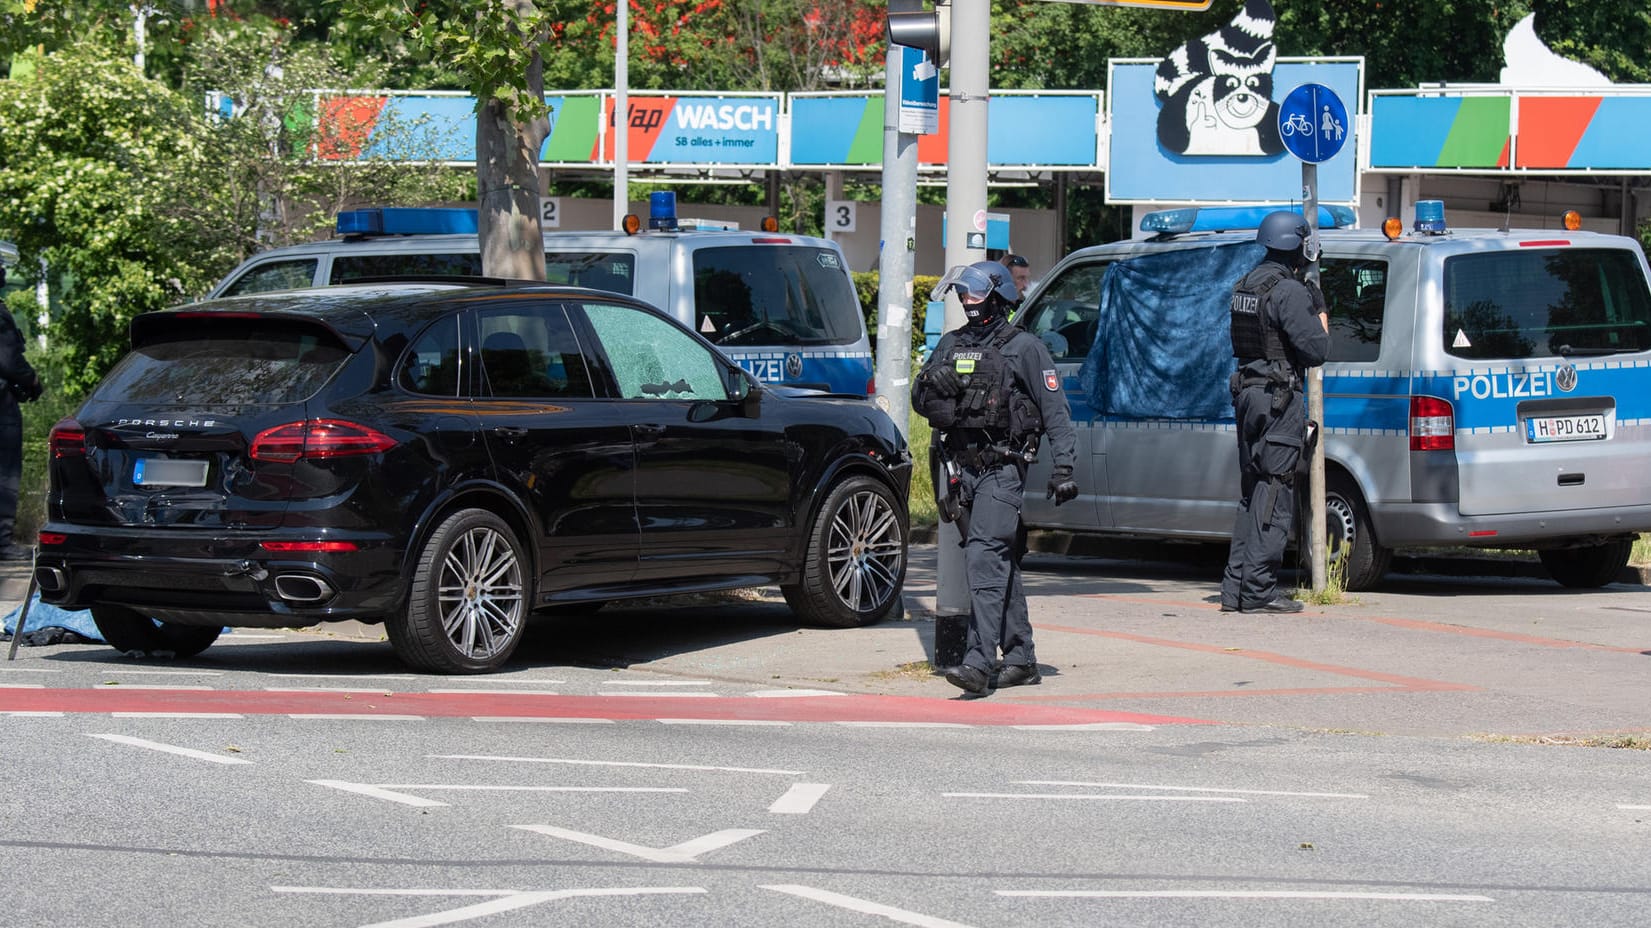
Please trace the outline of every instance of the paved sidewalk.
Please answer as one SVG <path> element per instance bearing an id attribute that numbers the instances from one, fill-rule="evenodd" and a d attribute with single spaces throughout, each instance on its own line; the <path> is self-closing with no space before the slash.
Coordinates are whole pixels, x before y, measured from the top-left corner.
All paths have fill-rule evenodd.
<path id="1" fill-rule="evenodd" d="M 1546 579 L 1512 575 L 1507 560 L 1479 559 L 1476 576 L 1394 573 L 1378 591 L 1348 594 L 1344 601 L 1286 617 L 1218 612 L 1219 561 L 1188 559 L 1185 552 L 1141 549 L 1130 559 L 1034 552 L 1027 559 L 1026 583 L 1044 678 L 1042 685 L 999 691 L 987 698 L 1012 704 L 1111 710 L 1244 726 L 1457 737 L 1606 737 L 1616 733 L 1651 734 L 1651 591 L 1642 583 L 1614 584 L 1602 590 L 1567 590 Z M 622 668 L 676 677 L 750 683 L 765 689 L 816 690 L 957 699 L 961 694 L 933 672 L 936 547 L 919 543 L 911 548 L 905 618 L 859 629 L 800 628 L 776 590 L 613 606 L 584 618 L 536 618 L 506 674 L 562 665 Z M 358 667 L 363 654 L 377 666 L 396 666 L 381 627 L 338 622 L 296 635 L 313 666 Z M 24 565 L 0 565 L 8 612 L 22 597 Z M 195 661 L 208 666 L 223 658 L 210 649 Z"/>

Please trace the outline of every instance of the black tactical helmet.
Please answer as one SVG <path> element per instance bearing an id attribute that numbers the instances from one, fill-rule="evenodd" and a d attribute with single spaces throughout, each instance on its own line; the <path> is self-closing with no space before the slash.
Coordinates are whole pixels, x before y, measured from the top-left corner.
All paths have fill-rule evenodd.
<path id="1" fill-rule="evenodd" d="M 1284 252 L 1297 251 L 1308 238 L 1310 230 L 1304 217 L 1299 213 L 1288 211 L 1275 211 L 1264 217 L 1257 231 L 1255 241 L 1269 249 Z"/>
<path id="2" fill-rule="evenodd" d="M 1007 313 L 1019 299 L 1019 292 L 1008 269 L 998 261 L 980 261 L 967 266 L 955 266 L 939 281 L 931 293 L 931 299 L 943 299 L 949 290 L 956 290 L 966 314 L 971 322 L 981 322 Z"/>

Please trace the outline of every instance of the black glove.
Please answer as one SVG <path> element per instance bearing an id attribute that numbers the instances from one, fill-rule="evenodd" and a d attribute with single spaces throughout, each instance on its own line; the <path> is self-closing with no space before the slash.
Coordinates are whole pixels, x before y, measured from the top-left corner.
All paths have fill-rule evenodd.
<path id="1" fill-rule="evenodd" d="M 962 378 L 950 363 L 944 362 L 931 367 L 926 375 L 929 385 L 939 397 L 953 397 L 961 394 L 964 386 Z"/>
<path id="2" fill-rule="evenodd" d="M 9 385 L 10 390 L 19 402 L 31 402 L 39 398 L 43 392 L 43 386 L 38 377 L 34 376 L 27 382 L 14 382 Z"/>
<path id="3" fill-rule="evenodd" d="M 1046 498 L 1054 500 L 1057 507 L 1076 498 L 1079 493 L 1079 487 L 1072 478 L 1072 467 L 1063 465 L 1054 467 L 1048 486 Z"/>

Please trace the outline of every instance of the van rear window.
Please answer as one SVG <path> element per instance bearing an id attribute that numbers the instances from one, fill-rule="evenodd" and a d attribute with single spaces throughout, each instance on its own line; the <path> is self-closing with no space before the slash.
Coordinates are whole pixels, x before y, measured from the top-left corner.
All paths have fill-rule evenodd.
<path id="1" fill-rule="evenodd" d="M 803 246 L 762 245 L 697 249 L 693 252 L 696 316 L 694 328 L 714 343 L 730 347 L 784 344 L 851 344 L 864 335 L 864 322 L 858 297 L 837 251 Z"/>
<path id="2" fill-rule="evenodd" d="M 1443 348 L 1448 354 L 1465 359 L 1520 359 L 1557 356 L 1595 356 L 1651 350 L 1651 290 L 1636 254 L 1623 249 L 1530 248 L 1454 256 L 1445 260 Z"/>
<path id="3" fill-rule="evenodd" d="M 329 278 L 330 286 L 367 278 L 462 276 L 476 277 L 482 275 L 481 256 L 477 253 L 437 254 L 422 254 L 414 252 L 371 254 L 338 254 L 333 257 Z"/>
<path id="4" fill-rule="evenodd" d="M 304 401 L 317 392 L 349 356 L 349 351 L 323 327 L 289 321 L 233 318 L 212 321 L 196 317 L 183 324 L 158 329 L 117 364 L 96 389 L 93 398 L 160 407 L 177 405 L 187 396 L 189 405 L 201 406 L 290 404 Z"/>

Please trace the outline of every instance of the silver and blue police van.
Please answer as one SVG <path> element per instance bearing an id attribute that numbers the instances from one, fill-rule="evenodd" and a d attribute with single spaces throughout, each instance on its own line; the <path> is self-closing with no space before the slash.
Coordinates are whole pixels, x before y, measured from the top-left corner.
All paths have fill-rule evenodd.
<path id="1" fill-rule="evenodd" d="M 646 230 L 639 217 L 626 216 L 624 231 L 545 231 L 544 236 L 547 281 L 632 295 L 661 308 L 701 334 L 762 382 L 866 396 L 873 392 L 874 365 L 864 318 L 847 263 L 838 245 L 826 239 L 739 228 L 732 224 L 678 219 L 673 196 L 653 195 Z M 466 209 L 381 208 L 343 211 L 336 218 L 337 238 L 266 251 L 245 261 L 209 292 L 209 298 L 395 278 L 478 277 L 482 274 L 476 213 Z"/>
<path id="2" fill-rule="evenodd" d="M 1643 249 L 1632 238 L 1581 231 L 1573 213 L 1556 230 L 1458 229 L 1448 227 L 1440 201 L 1422 201 L 1411 230 L 1393 217 L 1379 230 L 1354 229 L 1351 210 L 1320 207 L 1321 285 L 1329 307 L 1331 347 L 1322 372 L 1329 554 L 1347 589 L 1368 589 L 1384 575 L 1396 547 L 1534 548 L 1552 578 L 1569 587 L 1598 587 L 1619 576 L 1638 533 L 1651 531 L 1651 282 Z M 1079 429 L 1079 501 L 1057 508 L 1037 494 L 1026 500 L 1025 521 L 1030 527 L 1160 539 L 1222 541 L 1230 537 L 1238 494 L 1238 451 L 1227 384 L 1232 368 L 1227 304 L 1234 285 L 1263 255 L 1252 230 L 1268 210 L 1187 209 L 1148 214 L 1141 225 L 1152 237 L 1084 248 L 1056 263 L 1016 320 L 1051 346 Z"/>

